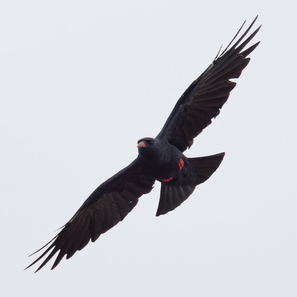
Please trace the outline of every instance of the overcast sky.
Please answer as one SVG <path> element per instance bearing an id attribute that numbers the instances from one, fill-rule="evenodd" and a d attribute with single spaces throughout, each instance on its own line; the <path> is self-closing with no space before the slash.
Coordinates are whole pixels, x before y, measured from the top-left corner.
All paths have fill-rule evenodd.
<path id="1" fill-rule="evenodd" d="M 100 1 L 0 1 L 0 126 L 1 148 L 0 161 L 1 197 L 0 220 L 1 240 L 0 291 L 2 296 L 127 296 L 131 297 L 148 296 L 203 296 L 207 297 L 228 296 L 297 296 L 297 268 L 296 133 L 296 8 L 293 1 L 179 1 Z M 131 162 L 137 156 L 136 141 L 143 137 L 157 135 L 178 98 L 193 80 L 201 74 L 212 61 L 221 45 L 228 44 L 244 20 L 250 23 L 258 13 L 259 17 L 255 27 L 264 24 L 254 41 L 262 40 L 260 46 L 250 55 L 252 59 L 216 120 L 196 140 L 186 156 L 200 156 L 226 152 L 226 157 L 216 173 L 206 182 L 198 187 L 186 202 L 172 212 L 155 218 L 160 190 L 158 182 L 151 194 L 141 197 L 138 205 L 121 223 L 53 270 L 47 265 L 36 275 L 33 268 L 23 271 L 35 258 L 27 256 L 45 244 L 56 234 L 56 230 L 67 222 L 92 191 L 101 183 Z"/>

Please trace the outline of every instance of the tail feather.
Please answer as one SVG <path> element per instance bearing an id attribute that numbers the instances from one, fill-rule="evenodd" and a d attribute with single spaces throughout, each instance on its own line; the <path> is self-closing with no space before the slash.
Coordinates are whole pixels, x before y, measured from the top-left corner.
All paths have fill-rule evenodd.
<path id="1" fill-rule="evenodd" d="M 219 154 L 203 157 L 193 158 L 189 158 L 190 161 L 194 164 L 197 175 L 197 182 L 194 184 L 197 185 L 206 181 L 217 169 L 221 163 L 224 157 L 225 153 L 219 153 Z"/>
<path id="2" fill-rule="evenodd" d="M 176 185 L 173 181 L 171 182 L 162 183 L 160 199 L 158 209 L 156 215 L 157 216 L 165 214 L 168 212 L 173 210 L 177 207 L 189 197 L 192 193 L 197 185 L 204 182 L 214 173 L 221 163 L 225 154 L 226 153 L 222 153 L 214 155 L 204 157 L 192 158 L 187 159 L 194 165 L 197 176 L 195 183 L 188 184 Z"/>

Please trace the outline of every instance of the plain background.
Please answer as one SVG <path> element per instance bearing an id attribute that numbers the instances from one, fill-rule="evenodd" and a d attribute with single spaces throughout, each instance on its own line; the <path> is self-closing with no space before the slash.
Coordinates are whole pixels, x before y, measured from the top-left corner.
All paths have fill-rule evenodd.
<path id="1" fill-rule="evenodd" d="M 0 221 L 1 240 L 0 291 L 2 296 L 266 296 L 297 296 L 296 181 L 296 28 L 296 8 L 293 1 L 169 1 L 0 1 L 0 128 L 1 145 L 0 164 L 1 194 Z M 34 268 L 22 270 L 36 258 L 27 256 L 50 240 L 98 185 L 127 165 L 137 156 L 136 143 L 141 137 L 157 135 L 178 98 L 188 86 L 212 61 L 221 45 L 227 45 L 245 19 L 250 23 L 258 13 L 259 17 L 255 27 L 264 24 L 254 41 L 262 40 L 260 46 L 250 55 L 252 59 L 216 120 L 196 140 L 186 156 L 202 156 L 226 151 L 226 156 L 218 171 L 205 183 L 199 186 L 188 200 L 172 213 L 156 218 L 160 187 L 158 183 L 150 194 L 141 197 L 138 205 L 121 223 L 66 261 L 51 272 L 49 264 L 35 275 Z"/>

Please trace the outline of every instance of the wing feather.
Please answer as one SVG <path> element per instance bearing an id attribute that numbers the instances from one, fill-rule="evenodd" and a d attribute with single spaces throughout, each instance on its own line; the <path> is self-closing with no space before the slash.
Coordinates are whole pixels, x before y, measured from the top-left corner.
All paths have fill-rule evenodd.
<path id="1" fill-rule="evenodd" d="M 58 265 L 66 254 L 66 259 L 71 258 L 76 252 L 84 248 L 91 239 L 93 243 L 98 239 L 100 235 L 108 230 L 124 219 L 127 214 L 134 208 L 137 203 L 140 196 L 151 191 L 154 181 L 152 178 L 148 177 L 135 160 L 128 166 L 98 187 L 84 203 L 58 234 L 53 239 L 40 249 L 37 252 L 46 247 L 48 247 L 43 254 L 25 269 L 27 269 L 46 256 L 46 257 L 36 271 L 40 270 L 57 252 L 59 252 L 53 264 L 52 269 Z"/>
<path id="2" fill-rule="evenodd" d="M 191 84 L 178 101 L 157 138 L 165 139 L 170 143 L 176 146 L 179 150 L 184 151 L 192 145 L 195 137 L 202 132 L 204 128 L 211 124 L 213 118 L 219 115 L 220 110 L 229 97 L 230 93 L 237 84 L 229 79 L 238 78 L 241 74 L 243 69 L 247 66 L 250 60 L 247 56 L 258 46 L 259 41 L 244 51 L 242 51 L 245 47 L 259 31 L 259 27 L 248 37 L 242 42 L 256 21 L 257 16 L 247 29 L 233 45 L 232 44 L 239 34 L 244 24 L 241 27 L 235 36 L 223 52 L 217 56 L 211 65 Z"/>

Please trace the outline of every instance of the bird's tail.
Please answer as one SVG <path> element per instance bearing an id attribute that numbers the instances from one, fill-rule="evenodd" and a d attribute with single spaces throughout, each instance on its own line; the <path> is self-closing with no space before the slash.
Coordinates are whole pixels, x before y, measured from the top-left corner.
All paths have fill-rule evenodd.
<path id="1" fill-rule="evenodd" d="M 217 169 L 221 163 L 224 157 L 225 153 L 219 153 L 219 154 L 203 157 L 192 158 L 188 158 L 189 161 L 195 166 L 195 170 L 197 174 L 197 180 L 195 184 L 196 185 L 200 184 L 206 181 Z"/>
<path id="2" fill-rule="evenodd" d="M 224 157 L 225 153 L 218 154 L 204 157 L 188 158 L 188 161 L 194 165 L 197 176 L 196 182 L 190 184 L 176 185 L 172 182 L 162 183 L 160 199 L 158 209 L 156 215 L 158 216 L 166 213 L 176 208 L 190 196 L 194 190 L 197 185 L 204 182 L 214 173 L 221 163 Z"/>

